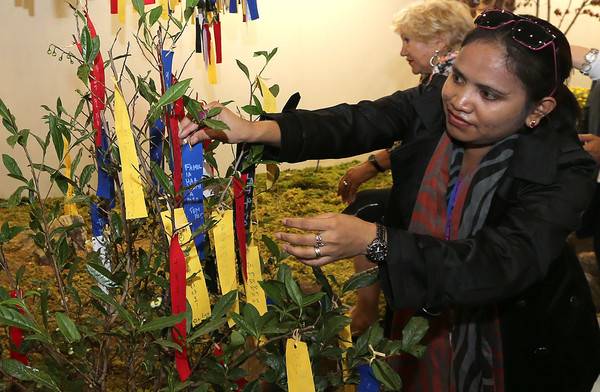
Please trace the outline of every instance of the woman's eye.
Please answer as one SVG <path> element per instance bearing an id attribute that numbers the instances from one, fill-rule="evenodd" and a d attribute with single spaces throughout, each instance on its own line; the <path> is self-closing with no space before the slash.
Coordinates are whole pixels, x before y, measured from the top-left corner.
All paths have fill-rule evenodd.
<path id="1" fill-rule="evenodd" d="M 462 77 L 458 74 L 454 72 L 452 72 L 451 76 L 453 81 L 456 83 L 462 83 Z"/>
<path id="2" fill-rule="evenodd" d="M 498 98 L 494 94 L 487 91 L 482 91 L 482 95 L 484 99 L 489 100 L 495 100 Z"/>

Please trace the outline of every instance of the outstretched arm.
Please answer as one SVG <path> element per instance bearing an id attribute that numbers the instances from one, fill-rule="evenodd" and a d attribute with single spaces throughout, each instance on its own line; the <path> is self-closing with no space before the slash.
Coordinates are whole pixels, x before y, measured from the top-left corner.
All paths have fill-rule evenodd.
<path id="1" fill-rule="evenodd" d="M 199 124 L 193 121 L 191 117 L 185 117 L 181 122 L 181 130 L 179 134 L 180 138 L 193 145 L 207 139 L 214 139 L 233 144 L 243 142 L 258 143 L 265 144 L 270 146 L 279 147 L 281 143 L 281 132 L 278 124 L 274 121 L 264 121 L 254 122 L 246 120 L 238 116 L 218 102 L 212 102 L 206 106 L 207 111 L 217 107 L 223 108 L 221 112 L 213 118 L 227 124 L 230 129 L 217 131 L 213 129 L 207 128 L 200 129 Z"/>

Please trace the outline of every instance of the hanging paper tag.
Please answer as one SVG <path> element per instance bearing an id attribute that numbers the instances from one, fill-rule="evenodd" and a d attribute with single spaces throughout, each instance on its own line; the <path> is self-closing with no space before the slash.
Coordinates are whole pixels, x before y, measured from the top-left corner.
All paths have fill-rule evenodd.
<path id="1" fill-rule="evenodd" d="M 352 339 L 351 329 L 350 324 L 339 333 L 339 337 L 338 341 L 339 343 L 339 347 L 347 350 L 353 346 Z M 345 381 L 349 375 L 348 368 L 348 364 L 346 358 L 346 352 L 342 352 L 342 359 L 343 377 Z M 355 392 L 356 389 L 354 385 L 344 385 L 344 392 Z"/>
<path id="2" fill-rule="evenodd" d="M 230 0 L 229 7 L 229 12 L 232 13 L 236 13 L 238 12 L 237 8 L 237 4 L 238 0 Z"/>
<path id="3" fill-rule="evenodd" d="M 190 222 L 190 228 L 193 234 L 204 222 L 204 207 L 203 200 L 204 196 L 202 180 L 204 175 L 203 160 L 203 147 L 201 143 L 192 148 L 188 143 L 182 147 L 183 188 L 194 187 L 185 191 L 185 197 L 183 201 L 183 206 L 186 214 Z M 204 259 L 204 247 L 205 235 L 202 233 L 193 238 L 199 255 L 200 259 Z"/>
<path id="4" fill-rule="evenodd" d="M 159 3 L 162 7 L 162 13 L 161 15 L 162 19 L 167 20 L 169 16 L 169 0 L 159 0 Z"/>
<path id="5" fill-rule="evenodd" d="M 111 14 L 117 14 L 118 12 L 118 0 L 111 0 Z"/>
<path id="6" fill-rule="evenodd" d="M 209 84 L 217 84 L 216 62 L 215 57 L 215 52 L 213 44 L 209 38 L 208 44 L 209 42 L 209 57 L 208 74 Z"/>
<path id="7" fill-rule="evenodd" d="M 196 15 L 196 25 L 195 29 L 196 35 L 195 49 L 196 53 L 202 53 L 202 48 L 203 44 L 202 40 L 203 32 L 202 20 L 200 14 Z"/>
<path id="8" fill-rule="evenodd" d="M 288 339 L 286 345 L 286 363 L 288 387 L 288 392 L 315 392 L 314 382 L 310 360 L 306 343 L 293 339 Z"/>
<path id="9" fill-rule="evenodd" d="M 125 21 L 126 4 L 126 0 L 118 0 L 118 16 L 120 23 L 124 24 L 126 20 Z"/>
<path id="10" fill-rule="evenodd" d="M 176 234 L 171 238 L 170 253 L 170 277 L 172 314 L 179 314 L 186 311 L 186 295 L 185 284 L 186 266 L 184 254 L 179 243 L 178 234 Z M 184 320 L 175 325 L 173 329 L 173 340 L 182 347 L 182 351 L 176 350 L 175 355 L 176 366 L 181 382 L 185 381 L 191 373 L 187 356 L 187 346 L 185 345 L 186 333 L 186 321 Z"/>
<path id="11" fill-rule="evenodd" d="M 115 89 L 114 99 L 115 121 L 115 128 L 119 145 L 119 150 L 121 161 L 122 171 L 123 189 L 126 211 L 126 219 L 131 219 L 147 217 L 147 213 L 141 177 L 139 171 L 139 163 L 130 123 L 127 107 L 122 94 L 115 79 L 113 78 Z"/>
<path id="12" fill-rule="evenodd" d="M 180 244 L 184 252 L 187 266 L 186 271 L 186 298 L 192 309 L 192 325 L 194 326 L 198 324 L 203 320 L 211 316 L 211 312 L 210 301 L 202 267 L 195 245 L 192 240 L 192 233 L 187 218 L 183 209 L 178 208 L 173 211 L 175 222 L 175 228 L 178 232 Z M 168 234 L 172 234 L 173 230 L 170 213 L 167 211 L 161 213 L 161 217 Z"/>
<path id="13" fill-rule="evenodd" d="M 249 246 L 247 254 L 247 279 L 245 282 L 245 290 L 248 303 L 251 303 L 258 311 L 262 315 L 267 312 L 266 296 L 258 281 L 263 281 L 262 276 L 260 262 L 259 251 L 257 246 Z"/>
<path id="14" fill-rule="evenodd" d="M 73 185 L 69 182 L 65 198 L 64 210 L 66 215 L 79 215 L 76 204 L 74 203 L 67 203 L 74 198 L 74 189 Z M 69 144 L 65 136 L 63 135 L 64 146 L 65 162 L 65 177 L 72 180 L 71 173 L 72 165 L 71 158 L 69 152 Z"/>
<path id="15" fill-rule="evenodd" d="M 217 211 L 212 214 L 212 218 L 218 222 L 213 229 L 215 253 L 216 255 L 219 280 L 222 294 L 226 294 L 233 290 L 237 290 L 236 257 L 235 252 L 234 232 L 233 227 L 233 210 L 228 210 L 222 213 Z M 239 314 L 239 304 L 237 298 L 231 310 Z M 231 318 L 229 322 L 230 327 L 235 324 Z"/>
<path id="16" fill-rule="evenodd" d="M 261 91 L 263 96 L 263 109 L 268 113 L 276 113 L 276 101 L 274 96 L 268 88 L 260 76 L 257 76 L 260 86 Z"/>

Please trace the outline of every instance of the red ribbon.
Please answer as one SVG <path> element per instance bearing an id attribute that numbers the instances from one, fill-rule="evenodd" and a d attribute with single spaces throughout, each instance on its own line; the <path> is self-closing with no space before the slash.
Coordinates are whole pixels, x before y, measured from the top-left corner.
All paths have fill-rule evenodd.
<path id="1" fill-rule="evenodd" d="M 111 0 L 111 9 L 110 13 L 113 14 L 117 14 L 118 12 L 118 0 Z"/>
<path id="2" fill-rule="evenodd" d="M 244 218 L 245 218 L 245 201 L 246 197 L 245 186 L 247 179 L 247 174 L 243 174 L 241 177 L 241 181 L 234 177 L 235 213 L 235 223 L 236 233 L 240 255 L 242 262 L 242 271 L 244 275 L 244 280 L 247 281 L 247 271 L 246 238 Z"/>
<path id="3" fill-rule="evenodd" d="M 13 344 L 18 351 L 23 341 L 23 334 L 21 329 L 16 327 L 10 327 L 10 337 L 12 344 L 10 350 L 10 358 L 19 361 L 27 366 L 28 364 L 28 360 L 25 354 L 17 351 L 13 350 Z M 14 289 L 11 293 L 11 298 L 17 298 L 17 294 Z M 21 314 L 25 314 L 21 307 L 17 307 Z M 19 290 L 19 297 L 22 297 L 23 291 Z"/>
<path id="4" fill-rule="evenodd" d="M 90 77 L 89 77 L 92 95 L 93 128 L 96 130 L 95 137 L 95 143 L 97 147 L 102 147 L 102 126 L 101 111 L 105 109 L 105 73 L 104 64 L 100 51 L 94 60 L 94 68 L 90 73 Z M 88 29 L 89 29 L 91 38 L 98 36 L 95 29 L 88 14 L 87 13 Z"/>
<path id="5" fill-rule="evenodd" d="M 206 33 L 206 40 L 205 44 L 207 49 L 206 50 L 209 65 L 211 62 L 211 36 L 208 22 L 203 25 L 203 29 Z"/>
<path id="6" fill-rule="evenodd" d="M 215 20 L 213 23 L 213 28 L 215 44 L 216 58 L 216 63 L 222 63 L 222 59 L 221 32 L 221 25 L 219 21 Z"/>
<path id="7" fill-rule="evenodd" d="M 154 4 L 155 2 L 155 0 L 144 0 L 145 5 Z"/>
<path id="8" fill-rule="evenodd" d="M 248 382 L 246 378 L 243 378 L 232 382 L 238 385 L 238 391 L 241 391 L 242 389 Z M 219 343 L 215 348 L 213 351 L 214 356 L 217 357 L 224 354 L 221 343 Z M 219 361 L 222 365 L 225 362 L 221 359 Z"/>
<path id="9" fill-rule="evenodd" d="M 172 314 L 178 314 L 186 311 L 186 265 L 185 256 L 179 243 L 178 234 L 176 234 L 171 238 L 170 251 L 170 277 Z M 191 373 L 187 356 L 187 347 L 184 342 L 186 338 L 186 323 L 185 319 L 174 326 L 173 336 L 174 342 L 178 344 L 182 347 L 182 351 L 175 351 L 175 357 L 176 365 L 181 382 L 185 381 Z"/>

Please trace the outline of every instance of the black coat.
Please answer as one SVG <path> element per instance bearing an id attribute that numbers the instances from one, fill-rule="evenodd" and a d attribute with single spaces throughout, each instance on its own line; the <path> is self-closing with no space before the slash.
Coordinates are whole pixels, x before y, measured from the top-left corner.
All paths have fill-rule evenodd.
<path id="1" fill-rule="evenodd" d="M 568 392 L 590 391 L 600 371 L 600 334 L 588 284 L 577 258 L 566 244 L 566 237 L 578 227 L 580 217 L 589 201 L 594 183 L 592 178 L 595 162 L 581 147 L 574 130 L 557 131 L 541 125 L 531 130 L 523 126 L 508 168 L 496 191 L 484 227 L 473 237 L 462 240 L 448 241 L 407 231 L 422 178 L 446 124 L 440 94 L 445 77 L 435 77 L 428 86 L 421 86 L 373 101 L 363 101 L 356 105 L 345 104 L 317 111 L 291 111 L 273 116 L 282 130 L 282 146 L 275 153 L 281 161 L 295 162 L 309 159 L 351 156 L 389 146 L 398 139 L 403 144 L 391 153 L 393 192 L 385 218 L 388 229 L 388 260 L 380 266 L 380 280 L 389 306 L 394 309 L 422 307 L 437 309 L 446 307 L 497 304 L 501 321 L 506 387 L 507 392 L 557 391 Z"/>

